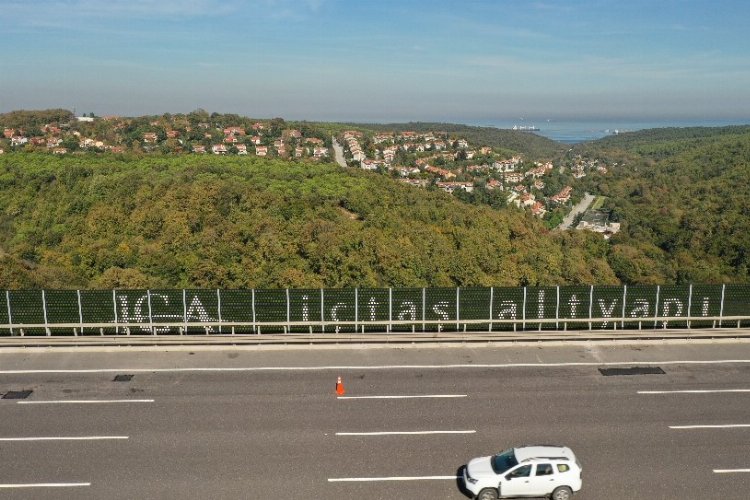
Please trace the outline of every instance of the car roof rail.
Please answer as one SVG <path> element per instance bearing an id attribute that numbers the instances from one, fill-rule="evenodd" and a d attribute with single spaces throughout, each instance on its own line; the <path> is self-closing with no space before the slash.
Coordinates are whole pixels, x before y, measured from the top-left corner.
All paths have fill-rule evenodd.
<path id="1" fill-rule="evenodd" d="M 537 460 L 549 460 L 566 461 L 570 461 L 572 460 L 568 457 L 562 456 L 533 456 L 523 459 L 518 463 L 522 463 Z"/>

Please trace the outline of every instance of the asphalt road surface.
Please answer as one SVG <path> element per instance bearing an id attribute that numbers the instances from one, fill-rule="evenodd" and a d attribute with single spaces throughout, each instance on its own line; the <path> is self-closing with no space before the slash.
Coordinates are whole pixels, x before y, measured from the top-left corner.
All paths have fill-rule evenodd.
<path id="1" fill-rule="evenodd" d="M 576 216 L 586 211 L 596 197 L 586 192 L 581 201 L 576 205 L 573 208 L 565 217 L 563 221 L 556 229 L 559 230 L 566 230 L 571 229 Z"/>
<path id="2" fill-rule="evenodd" d="M 323 499 L 466 498 L 456 478 L 460 467 L 473 457 L 495 453 L 513 445 L 558 443 L 571 446 L 583 464 L 583 488 L 576 499 L 747 499 L 750 488 L 750 343 L 696 342 L 685 344 L 598 345 L 493 347 L 261 350 L 257 348 L 88 352 L 77 350 L 0 350 L 0 432 L 0 498 L 62 499 Z M 663 374 L 604 376 L 599 369 L 636 367 L 661 368 Z M 337 377 L 341 375 L 346 393 L 341 399 L 334 392 Z M 24 390 L 34 391 L 25 399 L 5 399 Z M 115 381 L 116 375 L 132 375 L 131 380 Z"/>

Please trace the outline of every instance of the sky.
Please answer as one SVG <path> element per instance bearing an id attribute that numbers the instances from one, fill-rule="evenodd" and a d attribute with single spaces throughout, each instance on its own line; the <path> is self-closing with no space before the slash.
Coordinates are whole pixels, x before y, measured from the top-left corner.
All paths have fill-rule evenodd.
<path id="1" fill-rule="evenodd" d="M 526 117 L 530 119 L 591 119 L 611 117 L 637 119 L 690 119 L 750 121 L 750 1 L 736 0 L 295 0 L 0 0 L 0 113 L 20 109 L 64 108 L 87 114 L 133 116 L 184 113 L 197 109 L 262 118 L 280 117 L 294 120 L 376 122 L 409 121 L 488 122 Z"/>

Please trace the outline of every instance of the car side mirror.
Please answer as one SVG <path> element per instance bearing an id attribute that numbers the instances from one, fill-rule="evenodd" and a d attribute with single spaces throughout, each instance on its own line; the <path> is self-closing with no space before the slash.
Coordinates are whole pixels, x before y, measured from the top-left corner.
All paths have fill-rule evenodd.
<path id="1" fill-rule="evenodd" d="M 513 479 L 514 477 L 513 478 L 512 474 L 507 474 L 505 477 L 506 480 L 509 481 Z"/>

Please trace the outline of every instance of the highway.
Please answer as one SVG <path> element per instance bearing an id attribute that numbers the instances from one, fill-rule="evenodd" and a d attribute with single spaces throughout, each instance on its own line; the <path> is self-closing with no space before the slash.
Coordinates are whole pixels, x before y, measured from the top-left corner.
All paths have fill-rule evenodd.
<path id="1" fill-rule="evenodd" d="M 0 451 L 0 498 L 49 499 L 232 499 L 465 498 L 456 479 L 460 467 L 473 457 L 495 453 L 513 445 L 555 443 L 570 445 L 582 461 L 584 485 L 576 499 L 746 499 L 750 488 L 750 343 L 741 341 L 594 343 L 446 347 L 324 348 L 199 347 L 83 349 L 0 349 Z M 600 370 L 633 367 L 664 373 L 604 375 Z M 339 398 L 334 391 L 337 376 L 341 376 L 346 393 Z"/>

